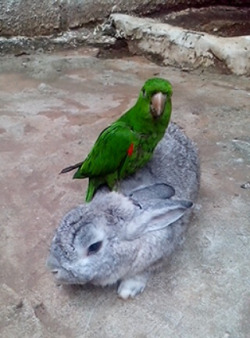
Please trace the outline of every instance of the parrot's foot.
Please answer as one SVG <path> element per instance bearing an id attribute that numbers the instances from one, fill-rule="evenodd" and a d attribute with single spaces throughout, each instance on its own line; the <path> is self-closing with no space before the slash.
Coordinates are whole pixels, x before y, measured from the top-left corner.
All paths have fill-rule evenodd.
<path id="1" fill-rule="evenodd" d="M 115 173 L 108 175 L 106 178 L 106 183 L 108 186 L 111 192 L 112 191 L 118 191 L 118 187 L 119 183 L 117 173 Z"/>
<path id="2" fill-rule="evenodd" d="M 121 185 L 119 181 L 117 181 L 114 186 L 112 190 L 117 192 L 121 190 L 120 189 Z"/>

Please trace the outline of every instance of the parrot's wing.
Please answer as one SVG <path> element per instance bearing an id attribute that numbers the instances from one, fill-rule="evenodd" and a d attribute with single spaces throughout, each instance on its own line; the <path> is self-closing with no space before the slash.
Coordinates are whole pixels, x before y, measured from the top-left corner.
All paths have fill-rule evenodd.
<path id="1" fill-rule="evenodd" d="M 136 138 L 134 131 L 124 123 L 120 122 L 116 122 L 104 130 L 99 136 L 88 156 L 74 176 L 76 178 L 88 177 L 103 176 L 114 172 L 119 169 L 122 164 L 128 155 L 130 156 L 133 151 L 134 142 Z"/>

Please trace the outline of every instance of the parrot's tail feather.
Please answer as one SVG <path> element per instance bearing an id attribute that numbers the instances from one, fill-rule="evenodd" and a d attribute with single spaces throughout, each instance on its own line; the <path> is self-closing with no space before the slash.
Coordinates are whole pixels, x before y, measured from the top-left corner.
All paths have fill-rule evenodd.
<path id="1" fill-rule="evenodd" d="M 85 201 L 86 202 L 90 202 L 92 199 L 94 195 L 94 192 L 96 192 L 92 189 L 88 189 L 86 194 Z"/>
<path id="2" fill-rule="evenodd" d="M 62 170 L 60 173 L 61 174 L 69 172 L 75 169 L 80 168 L 83 163 L 84 162 L 80 162 L 74 165 L 72 165 L 63 169 Z"/>
<path id="3" fill-rule="evenodd" d="M 97 177 L 93 178 L 89 178 L 89 182 L 86 194 L 85 201 L 86 202 L 90 202 L 93 198 L 97 190 L 106 183 L 104 178 L 102 177 Z"/>
<path id="4" fill-rule="evenodd" d="M 89 179 L 89 182 L 86 194 L 85 201 L 86 202 L 90 202 L 92 199 L 95 193 L 97 188 L 99 185 L 96 181 L 95 179 Z"/>

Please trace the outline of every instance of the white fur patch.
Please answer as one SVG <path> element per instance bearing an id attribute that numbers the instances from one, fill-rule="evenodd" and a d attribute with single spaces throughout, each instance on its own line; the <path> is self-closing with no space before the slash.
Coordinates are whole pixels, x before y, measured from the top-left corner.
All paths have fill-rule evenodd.
<path id="1" fill-rule="evenodd" d="M 143 292 L 145 288 L 147 281 L 147 277 L 143 276 L 136 276 L 133 278 L 128 279 L 121 281 L 117 291 L 119 296 L 123 299 L 125 300 L 129 298 L 129 297 L 133 298 L 137 295 Z"/>

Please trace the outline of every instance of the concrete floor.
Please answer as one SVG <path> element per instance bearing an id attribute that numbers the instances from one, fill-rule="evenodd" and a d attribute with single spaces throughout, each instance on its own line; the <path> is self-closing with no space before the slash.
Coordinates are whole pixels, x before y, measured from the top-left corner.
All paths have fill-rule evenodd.
<path id="1" fill-rule="evenodd" d="M 189 73 L 156 65 L 140 57 L 113 59 L 97 59 L 97 49 L 84 49 L 76 51 L 61 52 L 50 55 L 41 54 L 0 57 L 0 141 L 1 155 L 0 192 L 1 211 L 0 252 L 0 337 L 101 337 L 152 338 L 181 337 L 246 338 L 250 333 L 250 189 L 244 189 L 240 186 L 250 180 L 250 86 L 248 78 L 208 73 Z M 165 77 L 172 82 L 174 89 L 172 117 L 199 146 L 202 166 L 202 175 L 200 195 L 186 239 L 181 250 L 177 251 L 164 270 L 152 278 L 144 293 L 134 300 L 124 301 L 118 299 L 114 288 L 105 289 L 89 286 L 79 287 L 58 287 L 44 265 L 52 237 L 61 217 L 72 207 L 83 201 L 87 181 L 72 181 L 70 175 L 57 175 L 61 169 L 84 158 L 101 130 L 132 105 L 145 79 L 155 75 Z"/>

